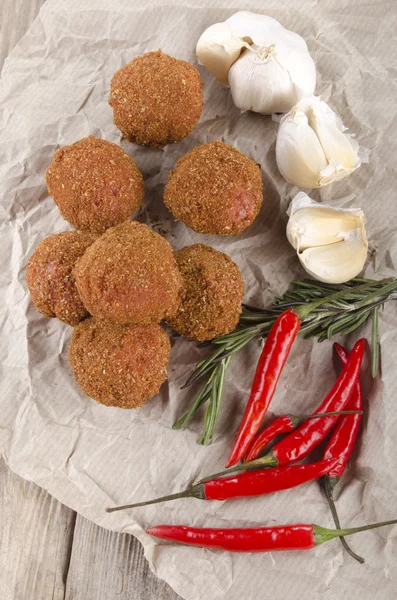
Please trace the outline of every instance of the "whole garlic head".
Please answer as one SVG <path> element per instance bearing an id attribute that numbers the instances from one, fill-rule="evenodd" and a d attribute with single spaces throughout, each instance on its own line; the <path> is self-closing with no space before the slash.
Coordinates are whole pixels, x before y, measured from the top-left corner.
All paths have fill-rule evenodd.
<path id="1" fill-rule="evenodd" d="M 197 44 L 196 50 L 198 59 L 218 80 L 225 84 L 229 83 L 235 105 L 243 110 L 251 110 L 264 114 L 289 111 L 301 98 L 313 95 L 316 83 L 315 65 L 308 51 L 306 43 L 301 36 L 284 28 L 279 22 L 268 16 L 245 12 L 238 12 L 223 23 L 216 24 L 204 31 Z"/>
<path id="2" fill-rule="evenodd" d="M 348 134 L 340 118 L 331 109 L 327 104 L 318 97 L 313 96 L 301 100 L 292 110 L 281 119 L 276 142 L 276 157 L 278 168 L 285 179 L 291 183 L 304 188 L 318 188 L 346 177 L 360 166 L 359 145 L 357 141 Z"/>
<path id="3" fill-rule="evenodd" d="M 362 209 L 348 209 L 334 208 L 329 205 L 317 203 L 301 191 L 292 201 L 288 211 L 290 216 L 287 227 L 287 238 L 291 245 L 296 249 L 299 260 L 307 272 L 316 279 L 323 282 L 337 284 L 344 283 L 357 276 L 363 268 L 367 257 L 368 245 L 365 228 L 365 218 Z"/>

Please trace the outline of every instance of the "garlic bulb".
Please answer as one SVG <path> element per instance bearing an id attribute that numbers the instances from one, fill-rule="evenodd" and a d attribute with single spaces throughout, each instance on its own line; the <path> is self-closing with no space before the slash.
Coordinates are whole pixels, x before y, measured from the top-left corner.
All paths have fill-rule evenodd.
<path id="1" fill-rule="evenodd" d="M 238 12 L 224 22 L 213 25 L 204 31 L 197 44 L 196 51 L 198 59 L 223 85 L 229 83 L 235 105 L 243 110 L 251 110 L 264 114 L 289 111 L 301 98 L 314 94 L 316 80 L 315 65 L 308 51 L 305 41 L 297 34 L 286 29 L 276 20 L 268 16 L 245 12 Z"/>
<path id="2" fill-rule="evenodd" d="M 296 249 L 300 262 L 308 273 L 317 280 L 328 283 L 338 284 L 346 282 L 358 275 L 364 266 L 367 255 L 368 247 L 365 228 L 365 218 L 362 209 L 350 209 L 334 208 L 328 205 L 317 203 L 301 191 L 293 200 L 288 211 L 290 216 L 287 227 L 287 238 L 291 245 Z"/>
<path id="3" fill-rule="evenodd" d="M 318 97 L 313 96 L 301 100 L 290 112 L 281 119 L 276 141 L 276 157 L 278 168 L 285 179 L 291 183 L 304 188 L 318 188 L 337 180 L 341 180 L 349 175 L 360 166 L 359 145 L 355 139 L 346 133 L 346 129 L 341 120 L 331 109 L 327 104 Z"/>

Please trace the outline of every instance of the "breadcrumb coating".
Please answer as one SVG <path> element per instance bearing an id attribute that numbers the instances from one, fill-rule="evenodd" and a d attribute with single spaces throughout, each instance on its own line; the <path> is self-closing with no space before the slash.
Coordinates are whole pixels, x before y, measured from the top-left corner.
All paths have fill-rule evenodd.
<path id="1" fill-rule="evenodd" d="M 69 350 L 69 360 L 76 380 L 87 395 L 104 405 L 125 408 L 136 408 L 142 406 L 145 402 L 159 391 L 161 385 L 166 379 L 171 346 L 166 332 L 157 324 L 142 326 L 125 325 L 89 318 L 75 328 Z"/>
<path id="2" fill-rule="evenodd" d="M 73 269 L 77 260 L 82 256 L 90 245 L 99 237 L 94 234 L 71 231 L 52 235 L 46 238 L 39 243 L 27 266 L 26 279 L 33 302 L 38 311 L 47 317 L 55 317 L 72 326 L 76 325 L 89 314 L 80 299 L 76 286 Z"/>
<path id="3" fill-rule="evenodd" d="M 239 235 L 253 222 L 259 212 L 263 198 L 263 190 L 260 165 L 231 146 L 219 141 L 213 141 L 199 146 L 178 160 L 175 169 L 170 172 L 164 195 L 164 202 L 176 219 L 181 221 L 199 233 L 221 235 Z"/>
<path id="4" fill-rule="evenodd" d="M 58 206 L 63 217 L 78 230 L 102 233 L 107 229 L 130 218 L 141 206 L 144 196 L 144 185 L 142 176 L 133 159 L 114 143 L 90 136 L 58 150 L 46 172 L 46 180 L 49 192 Z"/>
<path id="5" fill-rule="evenodd" d="M 180 301 L 179 295 L 182 282 L 173 254 L 171 245 L 161 236 L 145 225 L 137 222 L 126 222 L 108 230 L 95 242 L 77 263 L 75 269 L 77 288 L 84 304 L 91 314 L 99 318 L 107 319 L 120 323 L 147 324 L 151 322 L 159 322 L 176 311 Z"/>
<path id="6" fill-rule="evenodd" d="M 203 103 L 202 84 L 198 71 L 189 63 L 169 56 L 159 50 L 138 57 L 115 73 L 112 79 L 109 103 L 113 109 L 115 124 L 127 139 L 138 144 L 159 147 L 182 140 L 193 130 L 201 116 Z"/>
<path id="7" fill-rule="evenodd" d="M 180 249 L 175 254 L 177 264 L 183 279 L 182 298 L 179 308 L 175 315 L 167 320 L 167 324 L 180 334 L 188 338 L 199 341 L 209 340 L 233 331 L 238 324 L 244 293 L 244 282 L 238 266 L 225 254 L 203 244 L 197 244 Z"/>

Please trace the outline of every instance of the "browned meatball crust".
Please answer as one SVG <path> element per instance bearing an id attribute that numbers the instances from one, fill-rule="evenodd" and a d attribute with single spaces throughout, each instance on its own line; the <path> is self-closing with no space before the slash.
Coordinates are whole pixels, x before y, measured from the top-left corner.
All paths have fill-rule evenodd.
<path id="1" fill-rule="evenodd" d="M 165 331 L 157 324 L 142 326 L 125 325 L 89 318 L 75 328 L 69 350 L 69 359 L 76 380 L 87 395 L 104 405 L 125 408 L 135 408 L 141 406 L 151 397 L 156 394 L 167 377 L 167 367 L 170 355 L 170 342 Z"/>
<path id="2" fill-rule="evenodd" d="M 118 146 L 105 140 L 91 136 L 82 139 L 69 146 L 61 148 L 56 152 L 46 172 L 46 180 L 49 192 L 58 206 L 63 217 L 78 230 L 102 233 L 107 229 L 130 218 L 141 206 L 144 196 L 143 178 L 133 159 Z"/>
<path id="3" fill-rule="evenodd" d="M 179 308 L 175 315 L 167 320 L 167 324 L 180 334 L 191 339 L 201 341 L 209 340 L 232 331 L 238 324 L 244 293 L 244 282 L 238 266 L 225 254 L 203 244 L 197 244 L 183 248 L 174 254 L 183 279 L 182 298 Z"/>
<path id="4" fill-rule="evenodd" d="M 182 282 L 170 244 L 165 239 L 145 225 L 135 222 L 126 222 L 108 230 L 94 243 L 83 257 L 76 263 L 75 274 L 78 291 L 84 304 L 91 314 L 99 318 L 106 319 L 121 323 L 147 324 L 151 322 L 159 322 L 176 311 L 180 300 L 179 295 Z"/>
<path id="5" fill-rule="evenodd" d="M 164 195 L 164 202 L 176 219 L 181 221 L 199 233 L 223 235 L 239 235 L 253 222 L 259 212 L 263 197 L 263 190 L 260 166 L 251 159 L 232 147 L 220 141 L 214 141 L 199 146 L 178 160 L 176 168 L 170 172 Z"/>
<path id="6" fill-rule="evenodd" d="M 47 317 L 55 317 L 72 326 L 76 325 L 89 314 L 80 299 L 77 290 L 73 270 L 75 263 L 85 252 L 90 245 L 99 237 L 94 234 L 71 231 L 49 236 L 40 242 L 28 263 L 26 273 L 26 279 L 33 302 L 38 311 Z"/>
<path id="7" fill-rule="evenodd" d="M 109 102 L 113 109 L 115 125 L 119 128 L 124 137 L 138 144 L 159 147 L 182 140 L 194 129 L 201 115 L 203 103 L 202 84 L 198 71 L 189 63 L 169 56 L 159 50 L 138 57 L 115 73 L 111 82 Z"/>

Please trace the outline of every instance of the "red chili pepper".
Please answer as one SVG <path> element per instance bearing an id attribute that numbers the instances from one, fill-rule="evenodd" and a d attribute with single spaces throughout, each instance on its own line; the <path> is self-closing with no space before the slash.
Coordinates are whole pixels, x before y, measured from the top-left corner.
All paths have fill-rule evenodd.
<path id="1" fill-rule="evenodd" d="M 334 480 L 333 487 L 337 483 L 344 472 L 355 445 L 359 431 L 362 418 L 363 404 L 363 398 L 360 378 L 358 378 L 350 400 L 347 406 L 348 409 L 360 411 L 360 413 L 339 418 L 337 426 L 332 435 L 325 451 L 324 458 L 332 458 L 339 457 L 339 461 L 332 470 L 328 473 L 328 477 Z M 335 343 L 334 348 L 343 366 L 347 364 L 349 356 L 345 349 L 340 344 Z"/>
<path id="2" fill-rule="evenodd" d="M 148 528 L 146 532 L 150 535 L 166 540 L 170 540 L 189 545 L 213 549 L 219 549 L 234 552 L 267 552 L 293 550 L 307 550 L 338 537 L 352 535 L 364 531 L 397 523 L 397 519 L 354 528 L 332 530 L 313 524 L 299 524 L 270 527 L 252 528 L 196 528 L 177 525 L 160 525 Z"/>
<path id="3" fill-rule="evenodd" d="M 330 468 L 333 468 L 338 459 L 334 459 L 315 463 L 296 466 L 289 466 L 253 472 L 245 472 L 230 477 L 211 480 L 203 484 L 205 488 L 206 499 L 211 500 L 223 500 L 240 497 L 257 496 L 296 487 L 302 484 L 318 478 L 327 473 Z"/>
<path id="4" fill-rule="evenodd" d="M 307 419 L 321 418 L 331 416 L 362 413 L 362 410 L 349 410 L 345 411 L 337 411 L 326 413 L 321 413 L 310 415 L 284 415 L 279 417 L 271 423 L 259 434 L 255 438 L 243 462 L 248 462 L 253 460 L 258 457 L 260 453 L 277 435 L 289 433 L 298 427 L 301 423 Z"/>
<path id="5" fill-rule="evenodd" d="M 302 459 L 310 453 L 324 438 L 339 418 L 335 416 L 322 419 L 319 422 L 311 420 L 306 421 L 273 448 L 272 452 L 279 466 L 288 464 Z M 365 340 L 361 339 L 355 345 L 348 361 L 330 392 L 319 407 L 316 412 L 328 412 L 332 411 L 343 410 L 349 401 L 359 376 L 362 361 L 365 347 Z"/>
<path id="6" fill-rule="evenodd" d="M 249 470 L 265 466 L 284 466 L 302 459 L 310 453 L 325 437 L 337 420 L 339 416 L 325 417 L 319 421 L 315 420 L 307 420 L 295 430 L 275 445 L 269 453 L 264 456 L 210 476 L 201 480 L 203 482 L 240 470 Z M 348 361 L 331 390 L 315 413 L 323 413 L 343 410 L 349 401 L 359 375 L 365 347 L 365 339 L 361 339 L 355 345 Z"/>
<path id="7" fill-rule="evenodd" d="M 302 418 L 291 415 L 284 415 L 279 417 L 265 428 L 260 434 L 255 437 L 251 446 L 243 462 L 248 462 L 257 458 L 262 450 L 278 435 L 284 433 L 288 433 L 294 430 L 302 422 Z"/>
<path id="8" fill-rule="evenodd" d="M 361 413 L 349 416 L 345 416 L 340 418 L 325 450 L 324 459 L 338 458 L 337 462 L 323 478 L 324 486 L 326 495 L 336 527 L 340 529 L 340 523 L 334 502 L 333 494 L 333 490 L 343 474 L 355 446 L 361 423 L 363 406 L 363 398 L 360 378 L 358 378 L 354 391 L 348 404 L 348 408 L 354 410 L 361 411 Z M 340 344 L 335 343 L 334 348 L 342 364 L 346 366 L 349 356 L 346 350 Z M 355 553 L 346 542 L 342 536 L 340 539 L 342 544 L 348 553 L 359 562 L 363 563 L 364 559 Z"/>
<path id="9" fill-rule="evenodd" d="M 244 456 L 258 431 L 275 392 L 277 384 L 293 343 L 300 328 L 300 319 L 296 313 L 289 309 L 281 314 L 274 323 L 268 335 L 257 366 L 248 402 L 237 435 L 235 442 L 225 467 L 233 466 Z"/>
<path id="10" fill-rule="evenodd" d="M 105 509 L 109 512 L 149 505 L 181 498 L 192 497 L 204 500 L 225 500 L 243 497 L 250 497 L 262 495 L 296 487 L 325 475 L 329 469 L 333 468 L 338 459 L 333 459 L 305 465 L 283 467 L 252 472 L 241 473 L 230 477 L 211 480 L 204 483 L 199 483 L 181 492 L 147 501 L 123 506 Z"/>

